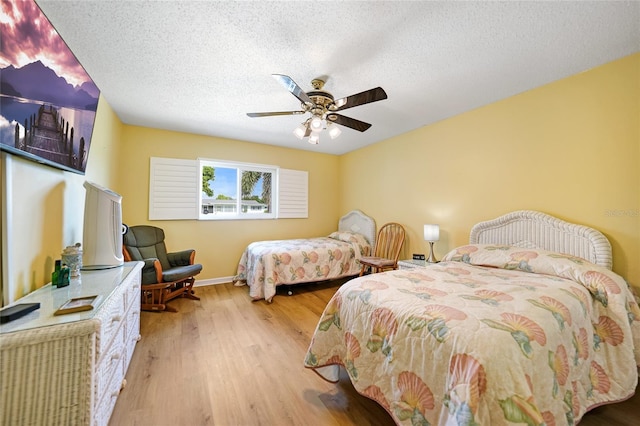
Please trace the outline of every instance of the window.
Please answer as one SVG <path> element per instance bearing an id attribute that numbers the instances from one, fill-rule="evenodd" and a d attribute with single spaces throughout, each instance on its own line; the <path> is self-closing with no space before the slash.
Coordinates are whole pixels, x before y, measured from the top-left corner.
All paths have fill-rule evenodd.
<path id="1" fill-rule="evenodd" d="M 194 160 L 152 157 L 150 163 L 149 202 L 149 220 L 198 220 L 289 218 L 308 218 L 308 172 L 304 171 L 282 169 L 274 166 L 204 159 Z"/>
<path id="2" fill-rule="evenodd" d="M 273 189 L 276 183 L 277 167 L 227 162 L 201 160 L 200 164 L 202 189 L 201 194 L 200 219 L 259 218 L 275 218 L 275 193 Z"/>

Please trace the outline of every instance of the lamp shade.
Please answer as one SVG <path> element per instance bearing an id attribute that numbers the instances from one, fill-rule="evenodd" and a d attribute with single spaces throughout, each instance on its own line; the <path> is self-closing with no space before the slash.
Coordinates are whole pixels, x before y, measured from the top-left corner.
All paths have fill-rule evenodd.
<path id="1" fill-rule="evenodd" d="M 309 125 L 312 131 L 318 131 L 322 129 L 323 127 L 323 123 L 321 118 L 317 116 L 314 116 L 311 120 Z"/>
<path id="2" fill-rule="evenodd" d="M 307 128 L 306 128 L 305 124 L 302 124 L 296 128 L 293 133 L 296 134 L 294 135 L 300 139 L 301 139 L 305 136 Z"/>
<path id="3" fill-rule="evenodd" d="M 319 143 L 319 136 L 317 132 L 312 132 L 310 136 L 309 137 L 308 142 L 315 145 Z"/>
<path id="4" fill-rule="evenodd" d="M 341 133 L 341 132 L 340 128 L 335 125 L 331 125 L 329 132 L 331 139 L 334 139 L 338 137 Z"/>
<path id="5" fill-rule="evenodd" d="M 431 242 L 440 240 L 439 239 L 439 225 L 437 224 L 425 224 L 424 227 L 424 237 L 425 241 L 431 241 Z"/>

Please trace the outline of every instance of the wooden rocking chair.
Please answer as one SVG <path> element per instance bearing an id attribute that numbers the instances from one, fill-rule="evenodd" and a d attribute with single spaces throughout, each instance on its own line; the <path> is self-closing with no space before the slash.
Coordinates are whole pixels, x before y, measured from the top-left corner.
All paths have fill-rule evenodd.
<path id="1" fill-rule="evenodd" d="M 129 227 L 123 238 L 123 253 L 125 261 L 143 261 L 141 293 L 141 309 L 149 311 L 163 311 L 178 312 L 175 308 L 168 306 L 167 302 L 177 297 L 185 297 L 196 300 L 200 300 L 194 293 L 193 287 L 195 276 L 201 272 L 202 265 L 194 264 L 195 250 L 191 249 L 171 253 L 167 252 L 164 240 L 164 232 L 161 228 L 145 225 Z"/>

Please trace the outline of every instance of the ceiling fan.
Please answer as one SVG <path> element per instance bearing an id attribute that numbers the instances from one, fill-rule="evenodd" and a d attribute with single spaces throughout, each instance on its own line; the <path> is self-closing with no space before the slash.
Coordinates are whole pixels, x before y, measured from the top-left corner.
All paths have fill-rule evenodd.
<path id="1" fill-rule="evenodd" d="M 332 139 L 338 136 L 341 132 L 339 128 L 332 125 L 335 123 L 362 132 L 370 128 L 371 124 L 339 114 L 336 112 L 361 105 L 387 99 L 387 93 L 380 87 L 335 100 L 332 94 L 322 89 L 326 81 L 319 78 L 311 81 L 314 90 L 305 93 L 289 76 L 278 74 L 271 75 L 278 81 L 301 102 L 301 110 L 291 111 L 246 113 L 250 117 L 260 117 L 289 115 L 312 114 L 309 118 L 293 131 L 298 138 L 309 137 L 309 142 L 316 145 L 319 140 L 318 133 L 324 129 L 329 129 L 329 133 Z"/>

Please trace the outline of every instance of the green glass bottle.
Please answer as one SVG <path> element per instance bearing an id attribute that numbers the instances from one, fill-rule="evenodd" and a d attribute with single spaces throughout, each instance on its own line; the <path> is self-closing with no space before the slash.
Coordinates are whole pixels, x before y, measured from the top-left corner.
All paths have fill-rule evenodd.
<path id="1" fill-rule="evenodd" d="M 59 280 L 61 267 L 61 260 L 56 260 L 55 263 L 54 270 L 52 273 L 51 284 L 52 282 L 52 288 L 54 288 L 58 287 Z"/>
<path id="2" fill-rule="evenodd" d="M 61 268 L 59 272 L 58 280 L 59 280 L 57 285 L 59 287 L 57 288 L 69 286 L 70 282 L 70 271 L 69 267 L 65 264 L 62 264 Z"/>

